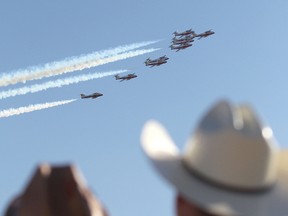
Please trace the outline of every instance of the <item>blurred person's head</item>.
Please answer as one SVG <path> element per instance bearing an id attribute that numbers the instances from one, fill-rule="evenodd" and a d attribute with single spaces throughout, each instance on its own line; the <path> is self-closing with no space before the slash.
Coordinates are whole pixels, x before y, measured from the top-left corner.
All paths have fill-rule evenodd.
<path id="1" fill-rule="evenodd" d="M 211 216 L 220 215 L 267 216 L 288 215 L 288 151 L 279 150 L 270 127 L 263 124 L 249 105 L 234 106 L 226 101 L 219 101 L 204 116 L 193 134 L 188 140 L 183 152 L 178 149 L 163 126 L 152 120 L 146 123 L 141 136 L 142 148 L 158 172 L 176 188 L 177 192 L 176 204 L 177 216 Z"/>
<path id="2" fill-rule="evenodd" d="M 41 164 L 36 170 L 23 192 L 12 201 L 8 207 L 5 216 L 80 216 L 108 216 L 102 204 L 92 193 L 87 186 L 79 170 L 74 166 L 69 165 L 59 166 L 51 166 L 47 164 Z"/>

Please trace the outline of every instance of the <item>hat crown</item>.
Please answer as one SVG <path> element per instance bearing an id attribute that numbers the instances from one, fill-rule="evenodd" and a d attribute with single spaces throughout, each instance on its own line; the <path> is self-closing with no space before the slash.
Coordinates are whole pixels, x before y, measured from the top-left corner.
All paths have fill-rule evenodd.
<path id="1" fill-rule="evenodd" d="M 277 146 L 273 137 L 272 130 L 268 127 L 264 127 L 263 125 L 249 106 L 245 105 L 234 107 L 226 101 L 220 101 L 211 108 L 203 118 L 196 131 L 187 142 L 183 156 L 183 160 L 187 168 L 212 182 L 232 188 L 251 190 L 263 188 L 273 184 L 276 178 L 276 166 L 277 162 L 276 158 Z"/>

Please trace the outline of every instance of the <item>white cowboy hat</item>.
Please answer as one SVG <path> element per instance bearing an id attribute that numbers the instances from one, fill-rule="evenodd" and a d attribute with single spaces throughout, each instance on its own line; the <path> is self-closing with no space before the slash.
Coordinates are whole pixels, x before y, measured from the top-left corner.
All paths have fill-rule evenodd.
<path id="1" fill-rule="evenodd" d="M 288 215 L 288 151 L 279 150 L 271 129 L 260 121 L 250 107 L 246 105 L 236 106 L 235 107 L 226 101 L 220 101 L 205 115 L 195 132 L 189 139 L 183 152 L 181 153 L 173 142 L 164 128 L 157 122 L 153 120 L 148 121 L 144 127 L 141 136 L 142 148 L 154 166 L 161 175 L 176 187 L 177 191 L 189 201 L 197 205 L 208 212 L 220 215 L 271 216 L 280 216 Z"/>

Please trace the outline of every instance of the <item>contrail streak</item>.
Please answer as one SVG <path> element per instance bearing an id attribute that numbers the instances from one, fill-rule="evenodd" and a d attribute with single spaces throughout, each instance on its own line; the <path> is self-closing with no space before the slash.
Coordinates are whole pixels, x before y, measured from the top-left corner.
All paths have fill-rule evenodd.
<path id="1" fill-rule="evenodd" d="M 13 97 L 19 95 L 24 95 L 28 93 L 33 93 L 45 90 L 52 88 L 55 88 L 64 86 L 81 82 L 105 77 L 122 73 L 127 72 L 127 70 L 117 70 L 119 71 L 114 71 L 106 72 L 86 74 L 60 79 L 55 80 L 42 83 L 43 84 L 37 84 L 29 86 L 25 86 L 20 88 L 14 89 L 12 89 L 5 91 L 0 92 L 0 99 L 4 99 L 9 97 Z"/>
<path id="2" fill-rule="evenodd" d="M 43 65 L 30 67 L 26 69 L 21 69 L 15 72 L 5 73 L 0 76 L 0 86 L 5 86 L 22 82 L 24 83 L 29 80 L 41 79 L 41 78 L 53 76 L 84 69 L 93 67 L 111 62 L 117 61 L 151 52 L 158 50 L 159 49 L 147 49 L 135 51 L 130 51 L 141 47 L 145 46 L 158 42 L 156 41 L 149 41 L 147 42 L 135 43 L 130 45 L 120 46 L 115 48 L 92 53 L 90 54 L 73 57 L 67 58 L 61 61 L 57 61 L 49 63 Z"/>
<path id="3" fill-rule="evenodd" d="M 73 99 L 71 100 L 65 100 L 53 102 L 40 104 L 30 105 L 25 107 L 13 108 L 8 109 L 0 111 L 0 118 L 9 117 L 9 116 L 18 115 L 25 113 L 32 112 L 38 110 L 46 109 L 49 108 L 66 104 L 76 101 L 78 99 Z"/>

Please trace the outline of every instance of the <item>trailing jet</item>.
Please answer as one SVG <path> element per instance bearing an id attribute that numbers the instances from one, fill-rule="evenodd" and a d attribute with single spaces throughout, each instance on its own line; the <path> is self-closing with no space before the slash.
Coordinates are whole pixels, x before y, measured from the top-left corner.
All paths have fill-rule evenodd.
<path id="1" fill-rule="evenodd" d="M 94 99 L 98 97 L 103 96 L 103 94 L 101 93 L 95 92 L 97 93 L 89 94 L 91 95 L 80 94 L 82 100 L 83 99 L 89 98 Z"/>
<path id="2" fill-rule="evenodd" d="M 193 45 L 190 43 L 185 43 L 178 45 L 173 45 L 175 44 L 170 45 L 171 50 L 176 50 L 177 53 L 180 49 L 181 50 L 185 49 L 191 46 Z"/>
<path id="3" fill-rule="evenodd" d="M 137 74 L 136 76 L 134 72 L 133 74 L 129 74 L 125 76 L 121 76 L 117 75 L 119 74 L 115 75 L 115 79 L 118 80 L 122 81 L 127 80 L 129 80 L 137 77 Z"/>
<path id="4" fill-rule="evenodd" d="M 187 30 L 183 32 L 178 32 L 176 31 L 173 33 L 175 37 L 177 36 L 182 37 L 186 35 L 191 35 L 195 33 L 195 32 L 191 30 L 193 29 L 188 29 L 190 30 Z"/>
<path id="5" fill-rule="evenodd" d="M 146 59 L 146 61 L 144 62 L 146 66 L 151 66 L 149 67 L 157 66 L 167 63 L 167 61 L 169 58 L 165 55 L 163 56 L 162 56 L 156 59 L 152 60 L 150 58 Z"/>
<path id="6" fill-rule="evenodd" d="M 194 37 L 198 37 L 198 40 L 204 37 L 204 38 L 211 35 L 215 34 L 215 32 L 210 29 L 210 30 L 204 32 L 199 34 L 194 34 L 193 33 Z"/>

